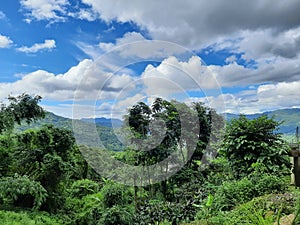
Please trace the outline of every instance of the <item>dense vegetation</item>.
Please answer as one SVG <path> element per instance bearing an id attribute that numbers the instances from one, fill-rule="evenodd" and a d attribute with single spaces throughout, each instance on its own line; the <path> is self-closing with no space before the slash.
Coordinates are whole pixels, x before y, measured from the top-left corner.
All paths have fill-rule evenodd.
<path id="1" fill-rule="evenodd" d="M 121 151 L 110 151 L 108 155 L 121 162 L 146 169 L 153 165 L 159 165 L 160 175 L 169 179 L 155 179 L 150 176 L 153 171 L 148 170 L 147 177 L 143 177 L 143 183 L 128 171 L 118 173 L 119 178 L 123 176 L 123 183 L 117 183 L 113 173 L 105 177 L 95 172 L 93 160 L 112 170 L 114 165 L 109 164 L 105 158 L 97 158 L 97 152 L 109 151 L 85 145 L 78 147 L 72 132 L 67 128 L 50 125 L 36 126 L 17 132 L 15 126 L 23 121 L 29 124 L 45 116 L 45 112 L 38 104 L 41 98 L 24 95 L 8 98 L 9 102 L 1 105 L 0 114 L 0 224 L 66 224 L 70 225 L 151 224 L 182 224 L 186 223 L 197 224 L 250 224 L 265 225 L 272 224 L 286 215 L 293 220 L 293 224 L 299 224 L 300 204 L 297 200 L 296 191 L 290 191 L 288 179 L 290 168 L 288 154 L 288 148 L 279 133 L 275 132 L 279 124 L 266 116 L 250 119 L 243 116 L 232 120 L 224 129 L 224 120 L 212 109 L 198 102 L 190 106 L 174 101 L 168 101 L 158 98 L 149 106 L 141 102 L 130 108 L 124 120 L 128 127 L 124 127 L 122 132 L 127 134 L 127 147 Z M 166 158 L 170 159 L 166 163 L 158 164 Z M 168 178 L 173 169 L 178 171 Z M 124 185 L 132 179 L 133 185 Z"/>

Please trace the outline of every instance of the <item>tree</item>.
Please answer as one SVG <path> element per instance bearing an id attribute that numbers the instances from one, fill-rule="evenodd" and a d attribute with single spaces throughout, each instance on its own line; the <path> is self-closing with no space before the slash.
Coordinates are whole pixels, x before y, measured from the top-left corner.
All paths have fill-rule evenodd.
<path id="1" fill-rule="evenodd" d="M 11 156 L 12 152 L 16 145 L 16 141 L 13 138 L 10 132 L 13 130 L 15 124 L 21 124 L 22 121 L 29 123 L 44 117 L 46 112 L 38 104 L 42 98 L 38 95 L 33 97 L 27 94 L 22 94 L 16 97 L 10 96 L 8 98 L 9 105 L 1 104 L 0 107 L 0 156 L 1 160 L 0 165 L 0 176 L 4 176 L 9 175 L 12 164 L 15 158 Z M 7 131 L 9 133 L 2 134 Z"/>
<path id="2" fill-rule="evenodd" d="M 51 125 L 47 125 L 38 130 L 29 130 L 17 135 L 17 147 L 14 153 L 15 165 L 13 171 L 15 173 L 28 176 L 32 180 L 40 182 L 42 186 L 46 189 L 49 195 L 46 202 L 44 209 L 49 210 L 56 210 L 62 202 L 63 183 L 67 184 L 71 180 L 78 179 L 82 179 L 83 177 L 85 165 L 82 157 L 75 143 L 75 140 L 71 131 L 61 128 L 56 128 Z"/>
<path id="3" fill-rule="evenodd" d="M 158 98 L 156 98 L 151 107 L 142 102 L 138 103 L 129 109 L 129 113 L 125 120 L 128 124 L 132 135 L 128 139 L 134 148 L 127 150 L 127 154 L 130 150 L 130 164 L 136 165 L 147 166 L 152 165 L 157 166 L 157 164 L 170 156 L 169 160 L 159 164 L 161 171 L 165 171 L 166 174 L 175 168 L 182 168 L 184 165 L 191 168 L 195 173 L 199 173 L 198 169 L 199 163 L 210 140 L 213 128 L 214 119 L 217 115 L 214 110 L 206 106 L 202 103 L 195 103 L 190 106 L 173 100 L 169 101 Z M 160 184 L 160 188 L 163 195 L 167 197 L 167 185 L 171 185 L 171 182 L 182 183 L 176 179 L 182 176 L 176 176 L 169 181 L 163 180 Z M 151 182 L 151 177 L 149 174 L 149 185 Z M 220 118 L 221 123 L 224 124 Z"/>
<path id="4" fill-rule="evenodd" d="M 36 120 L 44 117 L 45 116 L 45 112 L 42 107 L 38 105 L 42 98 L 41 97 L 37 95 L 33 97 L 28 94 L 24 93 L 16 97 L 10 96 L 8 97 L 9 105 L 1 104 L 0 109 L 0 133 L 3 133 L 5 131 L 11 131 L 14 127 L 15 123 L 19 124 L 20 125 L 22 121 L 29 123 Z"/>
<path id="5" fill-rule="evenodd" d="M 224 139 L 221 145 L 220 152 L 222 154 L 227 158 L 232 169 L 237 177 L 240 177 L 246 174 L 250 173 L 251 166 L 255 163 L 262 163 L 265 165 L 269 172 L 276 172 L 285 171 L 289 168 L 288 149 L 280 133 L 276 132 L 280 123 L 271 118 L 264 116 L 251 120 L 246 118 L 247 117 L 242 115 L 238 118 L 232 120 L 226 128 Z"/>

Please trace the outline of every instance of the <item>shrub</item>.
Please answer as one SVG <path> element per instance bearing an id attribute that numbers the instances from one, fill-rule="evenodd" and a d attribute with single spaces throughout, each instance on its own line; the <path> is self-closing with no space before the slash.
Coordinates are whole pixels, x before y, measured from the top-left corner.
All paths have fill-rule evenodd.
<path id="1" fill-rule="evenodd" d="M 34 181 L 30 180 L 27 176 L 22 176 L 16 175 L 13 177 L 5 177 L 0 180 L 0 198 L 6 203 L 10 204 L 14 204 L 18 206 L 28 207 L 32 207 L 36 209 L 40 208 L 45 201 L 47 197 L 47 192 L 39 182 Z"/>
<path id="2" fill-rule="evenodd" d="M 97 194 L 88 195 L 84 197 L 81 199 L 76 199 L 78 198 L 72 199 L 68 198 L 67 205 L 68 210 L 67 214 L 69 215 L 70 219 L 73 222 L 70 224 L 91 225 L 95 225 L 103 216 L 104 209 L 103 204 L 103 197 L 101 193 L 95 193 Z"/>
<path id="3" fill-rule="evenodd" d="M 236 119 L 232 119 L 228 126 L 226 127 L 226 131 L 221 145 L 220 152 L 223 155 L 227 158 L 237 178 L 243 177 L 245 175 L 249 174 L 248 170 L 253 163 L 263 163 L 268 171 L 268 172 L 289 173 L 290 165 L 288 154 L 288 147 L 285 141 L 283 140 L 282 135 L 277 132 L 280 123 L 271 118 L 271 119 L 266 116 L 262 116 L 252 120 L 249 119 L 245 116 L 241 116 Z"/>
<path id="4" fill-rule="evenodd" d="M 69 193 L 71 197 L 80 198 L 84 197 L 84 196 L 97 193 L 99 190 L 99 184 L 91 180 L 85 179 L 81 180 L 78 180 L 74 182 L 69 190 Z"/>
<path id="5" fill-rule="evenodd" d="M 102 189 L 101 192 L 103 196 L 103 201 L 104 207 L 108 208 L 112 207 L 116 205 L 124 205 L 131 204 L 133 201 L 133 194 L 132 190 L 128 187 L 117 183 L 108 182 Z"/>
<path id="6" fill-rule="evenodd" d="M 98 223 L 98 225 L 114 225 L 118 224 L 127 225 L 131 225 L 133 222 L 134 211 L 134 207 L 129 205 L 127 206 L 114 205 L 113 207 L 105 209 L 105 210 L 102 217 Z"/>
<path id="7" fill-rule="evenodd" d="M 230 210 L 235 206 L 249 201 L 255 197 L 261 196 L 266 194 L 283 192 L 287 189 L 287 185 L 283 177 L 277 177 L 276 175 L 261 173 L 257 173 L 255 172 L 246 177 L 240 180 L 228 181 L 224 182 L 222 186 L 219 186 L 214 195 L 214 202 L 212 207 L 214 211 L 226 211 Z"/>
<path id="8" fill-rule="evenodd" d="M 251 181 L 247 178 L 243 178 L 243 179 L 236 181 L 226 182 L 221 186 L 219 188 L 214 196 L 214 202 L 213 207 L 216 211 L 223 210 L 221 211 L 226 211 L 232 209 L 235 205 L 239 204 L 244 203 L 251 200 L 255 195 L 255 191 L 252 185 L 253 185 Z"/>
<path id="9" fill-rule="evenodd" d="M 62 223 L 63 222 L 53 217 L 50 217 L 48 214 L 44 213 L 37 212 L 33 213 L 29 212 L 18 212 L 4 211 L 0 211 L 0 224 L 3 225 L 35 225 L 39 224 L 48 225 L 61 225 Z"/>
<path id="10" fill-rule="evenodd" d="M 161 223 L 165 221 L 169 221 L 173 224 L 177 224 L 180 222 L 185 222 L 193 220 L 195 213 L 195 208 L 192 204 L 186 203 L 185 204 L 181 203 L 170 202 L 164 201 L 154 200 L 150 200 L 141 205 L 137 211 L 135 218 L 135 224 L 144 225 Z"/>

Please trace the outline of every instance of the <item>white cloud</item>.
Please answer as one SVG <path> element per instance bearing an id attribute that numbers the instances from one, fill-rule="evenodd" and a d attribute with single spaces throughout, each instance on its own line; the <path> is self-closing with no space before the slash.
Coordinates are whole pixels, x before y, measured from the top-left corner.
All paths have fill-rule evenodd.
<path id="1" fill-rule="evenodd" d="M 75 18 L 82 19 L 80 20 L 85 20 L 90 21 L 88 22 L 94 21 L 99 18 L 99 17 L 98 13 L 95 12 L 91 9 L 79 9 L 79 11 L 75 12 L 70 12 L 69 11 L 68 16 Z"/>
<path id="2" fill-rule="evenodd" d="M 48 50 L 50 50 L 56 47 L 56 45 L 55 40 L 45 40 L 44 43 L 37 43 L 30 47 L 22 46 L 24 47 L 17 48 L 18 51 L 28 53 L 35 53 L 39 51 L 47 49 Z"/>
<path id="3" fill-rule="evenodd" d="M 21 0 L 20 3 L 23 8 L 24 9 L 29 12 L 25 15 L 27 16 L 26 22 L 30 23 L 33 20 L 48 20 L 54 22 L 63 21 L 65 20 L 66 8 L 69 4 L 68 0 Z"/>
<path id="4" fill-rule="evenodd" d="M 159 94 L 168 96 L 170 94 L 179 93 L 183 93 L 187 91 L 211 89 L 218 88 L 218 84 L 215 75 L 201 60 L 198 56 L 193 56 L 187 61 L 180 61 L 175 57 L 170 57 L 162 61 L 162 62 L 159 66 L 155 67 L 151 65 L 147 66 L 141 78 L 142 78 L 143 82 L 146 87 L 146 91 L 148 95 L 155 95 Z"/>
<path id="5" fill-rule="evenodd" d="M 9 37 L 5 36 L 4 36 L 0 34 L 0 48 L 8 48 L 10 45 L 11 43 L 12 45 L 13 41 L 11 41 Z"/>
<path id="6" fill-rule="evenodd" d="M 0 83 L 1 94 L 0 95 L 0 99 L 4 99 L 10 94 L 16 95 L 25 92 L 31 94 L 38 94 L 47 100 L 62 101 L 74 100 L 74 101 L 79 102 L 89 100 L 94 101 L 98 99 L 102 100 L 113 99 L 117 97 L 120 91 L 124 89 L 124 93 L 135 88 L 133 80 L 130 76 L 125 74 L 121 75 L 116 75 L 102 71 L 93 60 L 84 60 L 77 65 L 71 68 L 65 73 L 56 75 L 43 70 L 39 70 L 22 76 L 21 80 L 11 83 Z"/>
<path id="7" fill-rule="evenodd" d="M 182 47 L 174 43 L 162 41 L 149 40 L 144 37 L 141 33 L 135 32 L 129 32 L 124 34 L 122 38 L 117 38 L 114 43 L 112 42 L 101 42 L 97 45 L 92 45 L 79 41 L 75 43 L 85 54 L 94 59 L 101 57 L 105 54 L 109 56 L 110 60 L 115 59 L 115 64 L 120 64 L 120 60 L 124 65 L 124 61 L 130 61 L 130 63 L 145 60 L 149 60 L 160 61 L 165 58 L 171 55 L 175 55 L 177 56 L 186 54 L 187 55 L 194 55 L 194 53 L 188 49 Z"/>
<path id="8" fill-rule="evenodd" d="M 296 81 L 300 79 L 300 57 L 291 59 L 281 58 L 274 58 L 273 61 L 267 62 L 261 62 L 257 68 L 248 68 L 235 62 L 227 65 L 222 66 L 218 65 L 212 65 L 208 66 L 216 75 L 218 81 L 222 87 L 245 86 L 255 84 L 259 84 L 269 82 L 287 82 Z"/>
<path id="9" fill-rule="evenodd" d="M 154 1 L 147 2 L 138 0 L 127 2 L 120 0 L 111 1 L 109 0 L 83 0 L 82 2 L 91 6 L 94 11 L 98 12 L 101 18 L 108 22 L 115 20 L 122 22 L 134 22 L 142 28 L 147 29 L 154 39 L 173 41 L 188 47 L 194 48 L 198 48 L 204 44 L 219 37 L 234 33 L 241 30 L 256 30 L 268 28 L 279 30 L 286 30 L 294 27 L 299 26 L 300 17 L 299 13 L 300 7 L 298 0 L 291 0 L 285 3 L 278 3 L 274 4 L 271 0 L 257 0 L 251 1 L 241 0 L 233 0 L 230 3 L 222 0 L 210 1 L 199 1 L 195 0 L 183 1 L 178 0 Z"/>
<path id="10" fill-rule="evenodd" d="M 234 55 L 232 55 L 228 57 L 225 59 L 225 62 L 231 64 L 229 63 L 233 63 L 237 61 L 237 57 Z"/>
<path id="11" fill-rule="evenodd" d="M 6 17 L 5 13 L 1 11 L 0 12 L 0 20 L 3 19 L 7 18 Z"/>
<path id="12" fill-rule="evenodd" d="M 228 37 L 220 38 L 213 44 L 209 46 L 211 51 L 219 51 L 226 50 L 230 52 L 242 54 L 243 59 L 248 60 L 254 60 L 258 62 L 258 63 L 262 62 L 269 61 L 277 57 L 285 58 L 290 59 L 294 58 L 300 55 L 300 26 L 281 32 L 276 32 L 272 29 L 264 29 L 253 31 L 245 30 L 247 31 L 241 31 L 228 39 Z"/>
<path id="13" fill-rule="evenodd" d="M 300 96 L 298 92 L 300 88 L 300 81 L 296 81 L 294 82 L 281 82 L 276 84 L 272 84 L 260 85 L 255 89 L 252 88 L 235 94 L 226 93 L 213 97 L 214 96 L 209 96 L 205 98 L 194 98 L 193 101 L 200 101 L 204 102 L 214 108 L 220 113 L 226 112 L 240 114 L 238 113 L 248 114 L 259 113 L 267 111 L 271 111 L 276 109 L 287 108 L 300 108 Z"/>

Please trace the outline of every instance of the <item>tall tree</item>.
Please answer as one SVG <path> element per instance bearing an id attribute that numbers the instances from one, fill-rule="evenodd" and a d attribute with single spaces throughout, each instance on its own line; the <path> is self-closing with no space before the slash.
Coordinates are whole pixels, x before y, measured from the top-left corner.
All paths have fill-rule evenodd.
<path id="1" fill-rule="evenodd" d="M 196 172 L 200 162 L 194 162 L 200 160 L 209 141 L 213 125 L 213 118 L 216 114 L 213 110 L 205 106 L 201 103 L 195 103 L 191 106 L 175 101 L 168 101 L 157 97 L 151 107 L 142 102 L 138 103 L 129 109 L 129 113 L 125 120 L 128 122 L 131 133 L 130 141 L 134 144 L 135 154 L 131 151 L 130 156 L 135 155 L 135 157 L 130 157 L 132 165 L 132 159 L 136 158 L 134 165 L 141 165 L 143 166 L 154 165 L 162 161 L 176 152 L 177 153 L 168 159 L 164 165 L 158 164 L 162 166 L 161 171 L 169 172 L 172 168 L 181 167 L 187 162 L 187 166 L 192 167 Z M 166 189 L 167 181 L 161 181 L 161 188 L 164 195 L 166 195 Z"/>
<path id="2" fill-rule="evenodd" d="M 40 182 L 42 186 L 46 189 L 49 195 L 46 202 L 47 206 L 46 210 L 56 210 L 60 205 L 62 200 L 61 193 L 64 192 L 62 183 L 66 184 L 73 179 L 82 179 L 85 172 L 85 164 L 79 150 L 76 145 L 75 140 L 71 131 L 61 128 L 57 128 L 51 125 L 47 125 L 37 130 L 29 130 L 17 135 L 17 146 L 14 152 L 15 166 L 13 172 L 22 175 L 26 175 L 32 180 Z"/>
<path id="3" fill-rule="evenodd" d="M 279 172 L 286 171 L 289 167 L 288 150 L 287 146 L 280 133 L 276 132 L 280 123 L 271 118 L 264 116 L 251 120 L 242 115 L 238 118 L 232 120 L 226 128 L 226 130 L 220 151 L 228 160 L 231 167 L 235 172 L 236 176 L 240 177 L 248 173 L 253 163 L 262 163 L 267 167 L 269 172 Z"/>
<path id="4" fill-rule="evenodd" d="M 29 123 L 36 120 L 44 117 L 45 116 L 45 112 L 42 107 L 38 105 L 42 98 L 41 97 L 37 95 L 33 97 L 33 96 L 24 93 L 16 97 L 10 96 L 8 98 L 9 103 L 8 105 L 4 104 L 1 104 L 0 109 L 0 133 L 4 132 L 5 131 L 11 131 L 14 127 L 15 123 L 19 124 L 23 121 Z"/>

